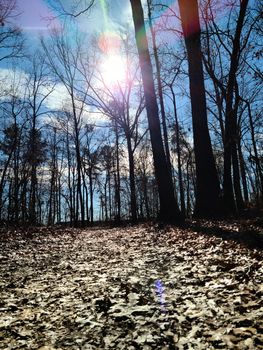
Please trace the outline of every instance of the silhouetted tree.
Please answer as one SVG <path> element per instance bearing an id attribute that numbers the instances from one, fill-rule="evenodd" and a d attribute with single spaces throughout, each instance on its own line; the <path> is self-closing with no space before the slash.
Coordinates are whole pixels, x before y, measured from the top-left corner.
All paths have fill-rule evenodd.
<path id="1" fill-rule="evenodd" d="M 188 62 L 192 116 L 194 144 L 195 159 L 196 165 L 196 196 L 195 215 L 199 217 L 216 217 L 222 215 L 222 210 L 220 196 L 220 187 L 212 149 L 207 120 L 207 111 L 202 62 L 200 38 L 200 26 L 197 0 L 178 0 L 182 23 L 183 32 L 185 41 L 188 58 Z"/>
<path id="2" fill-rule="evenodd" d="M 134 24 L 136 41 L 139 55 L 139 59 L 143 83 L 146 107 L 148 121 L 151 140 L 155 173 L 158 187 L 160 206 L 160 213 L 159 218 L 163 221 L 172 221 L 177 222 L 183 220 L 177 204 L 175 198 L 172 179 L 169 172 L 163 145 L 159 118 L 157 101 L 155 92 L 153 76 L 153 71 L 149 52 L 148 43 L 146 35 L 142 5 L 140 0 L 130 0 L 131 4 Z"/>

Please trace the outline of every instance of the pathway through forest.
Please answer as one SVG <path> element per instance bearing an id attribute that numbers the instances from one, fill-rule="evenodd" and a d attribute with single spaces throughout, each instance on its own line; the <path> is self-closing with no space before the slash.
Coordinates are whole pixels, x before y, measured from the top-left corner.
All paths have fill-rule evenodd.
<path id="1" fill-rule="evenodd" d="M 164 349 L 263 349 L 263 315 L 262 252 L 255 248 L 248 248 L 243 244 L 205 233 L 195 232 L 193 228 L 160 228 L 149 225 L 142 225 L 132 227 L 91 229 L 81 230 L 69 228 L 41 228 L 13 230 L 2 229 L 0 251 L 0 349 L 37 349 L 41 350 L 62 349 Z M 234 224 L 226 226 L 219 222 L 218 227 L 234 234 L 239 232 L 240 227 Z M 261 227 L 254 227 L 259 233 Z"/>

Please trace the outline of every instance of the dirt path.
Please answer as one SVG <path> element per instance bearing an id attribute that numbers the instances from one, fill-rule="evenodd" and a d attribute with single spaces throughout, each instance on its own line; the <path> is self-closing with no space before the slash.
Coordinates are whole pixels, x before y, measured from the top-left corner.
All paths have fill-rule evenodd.
<path id="1" fill-rule="evenodd" d="M 30 231 L 1 233 L 0 260 L 0 349 L 131 349 L 205 349 L 263 349 L 263 287 L 262 252 L 255 249 L 249 249 L 235 242 L 185 229 L 172 228 L 159 230 L 149 226 L 137 226 L 132 228 L 87 230 L 83 231 L 71 229 L 35 229 Z"/>

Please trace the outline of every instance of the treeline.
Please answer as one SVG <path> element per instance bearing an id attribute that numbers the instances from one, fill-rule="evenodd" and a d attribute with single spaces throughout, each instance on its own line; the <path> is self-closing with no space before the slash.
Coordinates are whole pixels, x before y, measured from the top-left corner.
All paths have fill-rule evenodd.
<path id="1" fill-rule="evenodd" d="M 179 0 L 176 4 L 147 0 L 144 10 L 139 0 L 130 0 L 134 28 L 122 29 L 114 37 L 115 51 L 111 52 L 112 36 L 102 42 L 96 32 L 82 33 L 71 24 L 69 33 L 66 25 L 55 28 L 39 39 L 38 48 L 32 52 L 27 46 L 27 37 L 15 25 L 16 1 L 0 0 L 0 62 L 2 62 L 0 96 L 1 119 L 0 138 L 0 222 L 53 224 L 66 221 L 73 225 L 92 223 L 96 220 L 106 221 L 137 220 L 158 218 L 163 221 L 179 222 L 191 216 L 214 218 L 243 215 L 251 209 L 260 210 L 263 204 L 262 101 L 262 52 L 260 45 L 262 30 L 262 4 L 258 1 L 211 1 Z M 117 80 L 109 79 L 102 63 L 111 54 L 123 59 L 127 67 L 124 77 Z M 76 13 L 63 12 L 65 20 L 85 16 L 86 9 L 91 17 L 97 1 L 90 1 L 84 9 L 79 1 L 74 8 Z"/>

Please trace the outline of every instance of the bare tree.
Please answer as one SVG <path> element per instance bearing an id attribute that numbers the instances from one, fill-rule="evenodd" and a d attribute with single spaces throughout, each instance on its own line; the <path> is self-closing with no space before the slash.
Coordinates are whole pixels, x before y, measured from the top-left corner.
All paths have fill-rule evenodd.
<path id="1" fill-rule="evenodd" d="M 23 55 L 23 50 L 24 42 L 22 34 L 20 29 L 18 28 L 12 23 L 18 15 L 16 3 L 16 0 L 0 0 L 0 62 L 7 59 L 16 58 L 21 58 Z"/>
<path id="2" fill-rule="evenodd" d="M 153 76 L 153 71 L 149 52 L 148 43 L 146 35 L 142 5 L 140 0 L 130 0 L 132 9 L 136 41 L 139 55 L 139 59 L 142 76 L 144 91 L 147 115 L 151 140 L 154 164 L 156 178 L 158 187 L 160 206 L 160 220 L 177 222 L 182 220 L 182 216 L 177 205 L 173 189 L 173 184 L 171 176 L 169 172 L 163 145 L 160 125 L 157 101 L 155 91 Z"/>
<path id="3" fill-rule="evenodd" d="M 225 208 L 229 214 L 234 214 L 243 210 L 244 206 L 243 196 L 247 203 L 248 197 L 243 152 L 241 147 L 242 139 L 242 129 L 246 123 L 245 119 L 250 120 L 247 102 L 248 100 L 252 101 L 257 93 L 260 76 L 258 73 L 257 58 L 260 54 L 258 50 L 258 24 L 260 21 L 260 11 L 255 4 L 250 6 L 248 1 L 233 1 L 230 7 L 231 11 L 225 12 L 223 3 L 221 8 L 217 2 L 210 1 L 205 4 L 203 11 L 204 22 L 206 26 L 206 30 L 204 33 L 204 45 L 206 46 L 203 57 L 206 70 L 213 83 L 215 97 L 214 102 L 217 107 L 222 139 L 224 150 L 224 167 L 223 184 Z M 227 20 L 220 25 L 215 18 L 218 13 L 223 13 L 227 16 Z M 241 186 L 242 179 L 243 193 Z M 224 63 L 229 61 L 229 65 Z"/>
<path id="4" fill-rule="evenodd" d="M 45 103 L 45 102 L 54 89 L 54 85 L 51 81 L 43 56 L 37 51 L 32 60 L 32 66 L 29 72 L 27 83 L 27 107 L 30 124 L 30 129 L 28 143 L 28 151 L 27 158 L 30 165 L 30 183 L 29 218 L 32 223 L 36 223 L 37 219 L 36 211 L 37 199 L 37 185 L 38 181 L 37 174 L 37 167 L 43 162 L 45 142 L 42 138 L 39 122 L 39 118 L 48 112 L 43 108 Z"/>
<path id="5" fill-rule="evenodd" d="M 202 62 L 200 36 L 200 26 L 197 0 L 179 0 L 179 5 L 185 42 L 188 56 L 188 63 L 190 87 L 194 143 L 194 147 L 196 166 L 196 196 L 195 215 L 199 217 L 215 217 L 222 215 L 222 211 L 220 197 L 220 187 L 212 149 L 207 120 L 206 100 L 204 82 Z"/>
<path id="6" fill-rule="evenodd" d="M 156 34 L 156 32 L 153 25 L 152 12 L 152 2 L 151 0 L 147 0 L 148 13 L 148 17 L 149 21 L 152 40 L 153 51 L 155 64 L 156 68 L 156 73 L 158 92 L 159 102 L 161 115 L 164 143 L 165 151 L 167 160 L 168 170 L 170 174 L 172 178 L 172 169 L 170 153 L 168 137 L 167 125 L 165 108 L 163 90 L 161 78 L 161 66 L 159 57 L 158 52 Z M 181 212 L 184 213 L 184 211 Z"/>
<path id="7" fill-rule="evenodd" d="M 18 223 L 19 213 L 19 188 L 21 184 L 19 177 L 21 161 L 22 147 L 21 140 L 26 124 L 27 119 L 25 113 L 24 85 L 21 76 L 14 70 L 12 73 L 11 84 L 10 86 L 6 86 L 4 95 L 2 97 L 1 109 L 3 114 L 1 118 L 4 118 L 2 122 L 4 137 L 1 141 L 1 149 L 4 154 L 7 155 L 7 159 L 2 159 L 2 171 L 0 183 L 0 212 L 2 212 L 3 197 L 6 180 L 6 176 L 11 172 L 14 178 L 11 192 L 11 196 L 9 199 L 9 207 L 12 211 L 11 216 L 14 221 Z"/>
<path id="8" fill-rule="evenodd" d="M 80 135 L 83 122 L 83 116 L 85 112 L 86 101 L 88 93 L 89 87 L 81 77 L 79 73 L 79 67 L 82 56 L 82 49 L 81 44 L 76 37 L 76 45 L 72 47 L 62 34 L 56 33 L 51 36 L 51 40 L 48 44 L 42 40 L 42 45 L 47 58 L 48 64 L 53 73 L 59 81 L 66 88 L 69 98 L 70 103 L 68 105 L 66 113 L 72 122 L 76 155 L 77 167 L 77 196 L 75 212 L 75 219 L 77 224 L 79 213 L 79 208 L 80 206 L 81 220 L 82 224 L 84 224 L 85 218 L 85 212 L 82 189 L 82 164 Z M 86 87 L 83 89 L 82 83 Z"/>
<path id="9" fill-rule="evenodd" d="M 81 0 L 83 1 L 76 0 L 72 1 L 69 3 L 65 3 L 65 1 L 60 0 L 56 0 L 56 2 L 50 0 L 46 0 L 50 8 L 54 11 L 56 15 L 54 15 L 50 16 L 49 20 L 52 20 L 58 17 L 71 18 L 76 18 L 84 14 L 89 13 L 89 12 L 95 3 L 95 0 Z"/>

